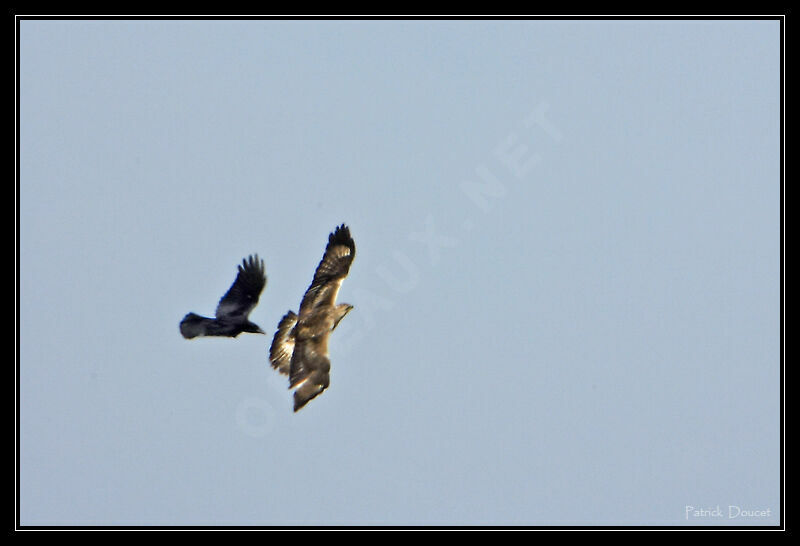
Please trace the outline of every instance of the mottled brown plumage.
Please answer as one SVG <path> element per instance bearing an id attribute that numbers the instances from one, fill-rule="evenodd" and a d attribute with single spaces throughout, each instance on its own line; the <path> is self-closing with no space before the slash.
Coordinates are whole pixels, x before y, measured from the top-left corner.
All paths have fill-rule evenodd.
<path id="1" fill-rule="evenodd" d="M 328 337 L 342 319 L 354 306 L 347 304 L 336 304 L 336 298 L 342 282 L 347 275 L 355 254 L 355 245 L 348 228 L 343 223 L 331 234 L 323 257 L 315 272 L 314 277 L 301 302 L 298 315 L 290 311 L 281 319 L 270 349 L 270 364 L 281 373 L 289 375 L 290 389 L 294 389 L 294 412 L 298 410 L 328 387 L 330 366 L 328 351 Z"/>

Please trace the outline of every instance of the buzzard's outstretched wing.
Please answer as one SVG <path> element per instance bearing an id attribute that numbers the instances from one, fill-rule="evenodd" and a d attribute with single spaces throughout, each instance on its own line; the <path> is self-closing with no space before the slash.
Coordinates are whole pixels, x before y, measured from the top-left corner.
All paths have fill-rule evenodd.
<path id="1" fill-rule="evenodd" d="M 348 227 L 343 224 L 329 235 L 329 240 L 323 257 L 317 268 L 313 279 L 301 302 L 299 314 L 302 319 L 312 314 L 315 308 L 334 304 L 340 287 L 343 280 L 347 275 L 355 254 L 355 244 Z"/>
<path id="2" fill-rule="evenodd" d="M 281 320 L 278 326 L 278 329 L 274 336 L 270 349 L 270 361 L 273 368 L 277 369 L 280 373 L 288 375 L 290 371 L 290 366 L 295 344 L 295 338 L 293 330 L 297 322 L 297 315 L 290 310 Z"/>
<path id="3" fill-rule="evenodd" d="M 267 281 L 264 268 L 264 262 L 256 256 L 251 255 L 238 266 L 238 275 L 232 286 L 220 300 L 215 313 L 216 319 L 236 320 L 238 319 L 244 321 L 258 302 L 261 293 Z"/>

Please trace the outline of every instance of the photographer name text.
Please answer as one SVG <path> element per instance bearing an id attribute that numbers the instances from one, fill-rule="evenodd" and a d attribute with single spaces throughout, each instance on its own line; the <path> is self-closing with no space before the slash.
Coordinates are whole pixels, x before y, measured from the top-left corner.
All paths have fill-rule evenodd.
<path id="1" fill-rule="evenodd" d="M 772 517 L 771 509 L 756 509 L 743 507 L 736 505 L 728 505 L 726 510 L 722 508 L 718 505 L 714 507 L 698 507 L 687 505 L 685 507 L 685 519 L 715 518 L 732 519 L 767 518 Z"/>

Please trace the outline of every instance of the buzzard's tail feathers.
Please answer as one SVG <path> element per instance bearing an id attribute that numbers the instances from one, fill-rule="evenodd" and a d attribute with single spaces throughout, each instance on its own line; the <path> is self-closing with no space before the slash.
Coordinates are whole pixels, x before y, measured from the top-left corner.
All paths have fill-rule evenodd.
<path id="1" fill-rule="evenodd" d="M 293 411 L 296 412 L 307 404 L 311 400 L 323 392 L 327 388 L 328 384 L 327 380 L 319 381 L 312 377 L 300 383 L 300 384 L 294 394 L 294 406 Z"/>
<path id="2" fill-rule="evenodd" d="M 280 373 L 288 375 L 290 370 L 290 365 L 294 347 L 295 340 L 291 333 L 297 321 L 297 316 L 294 312 L 290 311 L 279 322 L 278 329 L 274 336 L 270 349 L 270 361 L 273 368 L 277 369 Z"/>

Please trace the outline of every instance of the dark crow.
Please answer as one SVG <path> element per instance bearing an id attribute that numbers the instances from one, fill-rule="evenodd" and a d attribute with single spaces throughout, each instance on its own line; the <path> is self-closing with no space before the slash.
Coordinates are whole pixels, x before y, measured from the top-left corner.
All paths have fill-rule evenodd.
<path id="1" fill-rule="evenodd" d="M 265 334 L 258 326 L 248 320 L 248 316 L 256 305 L 267 280 L 265 273 L 263 260 L 251 255 L 238 266 L 238 275 L 233 284 L 219 302 L 213 319 L 200 316 L 194 313 L 188 313 L 180 323 L 180 331 L 184 338 L 189 339 L 200 336 L 222 336 L 235 337 L 244 332 Z"/>
<path id="2" fill-rule="evenodd" d="M 297 411 L 328 387 L 330 366 L 328 351 L 328 337 L 346 314 L 353 309 L 353 305 L 335 303 L 341 283 L 348 273 L 355 254 L 355 245 L 348 228 L 343 223 L 331 234 L 323 257 L 317 268 L 312 282 L 300 304 L 299 315 L 290 311 L 281 319 L 270 349 L 270 364 L 281 373 L 289 375 L 290 389 L 294 389 L 294 411 Z"/>

